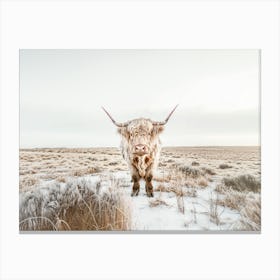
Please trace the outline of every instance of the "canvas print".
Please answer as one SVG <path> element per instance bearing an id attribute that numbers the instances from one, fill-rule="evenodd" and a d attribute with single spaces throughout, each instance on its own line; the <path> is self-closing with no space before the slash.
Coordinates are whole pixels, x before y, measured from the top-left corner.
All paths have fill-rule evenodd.
<path id="1" fill-rule="evenodd" d="M 103 232 L 156 233 L 261 232 L 261 158 L 260 135 L 260 63 L 261 55 L 259 50 L 189 50 L 135 49 L 49 50 L 23 49 L 19 51 L 20 61 L 19 77 L 20 113 L 19 182 L 19 232 Z"/>

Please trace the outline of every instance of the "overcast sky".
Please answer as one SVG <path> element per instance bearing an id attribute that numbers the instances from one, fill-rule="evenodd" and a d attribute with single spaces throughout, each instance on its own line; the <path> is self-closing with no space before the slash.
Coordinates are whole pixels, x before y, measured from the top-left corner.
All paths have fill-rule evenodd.
<path id="1" fill-rule="evenodd" d="M 119 146 L 120 138 L 116 132 L 116 128 L 101 109 L 102 105 L 120 122 L 140 117 L 150 118 L 157 121 L 163 121 L 175 104 L 179 104 L 161 137 L 164 146 L 196 146 L 259 145 L 259 54 L 257 50 L 20 50 L 20 148 L 41 147 L 78 147 Z"/>

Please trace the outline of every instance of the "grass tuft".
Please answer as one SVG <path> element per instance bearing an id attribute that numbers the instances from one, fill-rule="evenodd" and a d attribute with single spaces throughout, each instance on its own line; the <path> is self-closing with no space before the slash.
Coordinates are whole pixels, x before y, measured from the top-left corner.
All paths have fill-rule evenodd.
<path id="1" fill-rule="evenodd" d="M 242 192 L 252 192 L 259 193 L 261 189 L 261 185 L 260 181 L 255 178 L 254 176 L 250 175 L 242 175 L 237 177 L 231 178 L 224 178 L 223 180 L 223 184 L 228 187 L 229 187 L 234 190 Z"/>
<path id="2" fill-rule="evenodd" d="M 221 169 L 228 169 L 233 167 L 227 164 L 220 164 L 219 167 Z"/>
<path id="3" fill-rule="evenodd" d="M 179 165 L 178 170 L 186 176 L 194 178 L 196 178 L 203 175 L 203 174 L 200 169 L 191 167 L 189 166 L 180 166 Z"/>
<path id="4" fill-rule="evenodd" d="M 130 207 L 125 195 L 116 187 L 111 186 L 110 190 L 101 191 L 101 182 L 93 183 L 83 180 L 73 180 L 64 185 L 57 183 L 44 187 L 36 188 L 30 191 L 20 193 L 19 222 L 19 226 L 20 230 L 34 230 L 38 231 L 55 230 L 127 230 L 131 229 L 131 224 Z"/>
<path id="5" fill-rule="evenodd" d="M 169 204 L 164 201 L 164 200 L 160 198 L 156 198 L 156 199 L 149 200 L 149 205 L 150 207 L 154 207 L 163 205 L 165 206 L 169 206 Z"/>

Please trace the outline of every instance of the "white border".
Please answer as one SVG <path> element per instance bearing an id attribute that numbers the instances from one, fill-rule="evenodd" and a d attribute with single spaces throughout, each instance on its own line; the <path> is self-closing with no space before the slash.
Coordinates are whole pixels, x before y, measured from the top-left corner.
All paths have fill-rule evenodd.
<path id="1" fill-rule="evenodd" d="M 279 220 L 279 74 L 279 1 L 260 1 L 139 1 L 91 1 L 22 1 L 1 1 L 1 12 L 1 239 L 0 250 L 2 279 L 174 279 L 279 279 Z M 262 233 L 258 235 L 43 235 L 19 235 L 18 230 L 18 118 L 18 52 L 20 48 L 186 48 L 190 49 L 221 48 L 250 48 L 262 50 L 262 208 Z"/>

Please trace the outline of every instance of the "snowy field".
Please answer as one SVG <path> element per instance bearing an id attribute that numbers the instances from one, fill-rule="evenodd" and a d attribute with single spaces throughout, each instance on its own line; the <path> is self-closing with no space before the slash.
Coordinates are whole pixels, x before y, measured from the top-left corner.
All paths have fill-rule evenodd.
<path id="1" fill-rule="evenodd" d="M 131 197 L 132 186 L 130 174 L 120 156 L 117 149 L 108 148 L 101 150 L 36 150 L 23 150 L 20 154 L 20 193 L 31 192 L 39 188 L 57 184 L 64 186 L 71 181 L 78 182 L 85 181 L 94 184 L 99 182 L 102 191 L 110 191 L 114 189 L 125 197 L 130 210 L 131 225 L 130 230 L 181 231 L 237 231 L 241 230 L 260 231 L 260 161 L 258 148 L 193 148 L 165 149 L 161 158 L 159 169 L 153 181 L 154 191 L 154 197 L 150 198 L 146 196 L 144 181 L 140 181 L 141 185 L 139 195 L 135 197 Z"/>
<path id="2" fill-rule="evenodd" d="M 240 218 L 240 214 L 235 210 L 215 204 L 216 199 L 220 196 L 215 190 L 215 184 L 211 184 L 209 187 L 196 189 L 196 197 L 186 196 L 178 198 L 174 192 L 163 192 L 159 191 L 155 192 L 153 199 L 146 196 L 144 182 L 142 179 L 139 195 L 136 197 L 131 197 L 130 202 L 132 206 L 132 215 L 133 229 L 140 230 L 228 230 L 232 229 L 234 225 Z M 121 171 L 113 174 L 92 175 L 83 177 L 87 180 L 95 182 L 103 178 L 104 182 L 103 187 L 105 188 L 109 186 L 111 180 L 120 180 L 119 188 L 130 197 L 131 191 L 130 172 Z M 184 189 L 193 193 L 194 187 Z M 159 182 L 154 182 L 154 188 L 157 189 Z M 106 183 L 106 177 L 110 178 Z"/>

